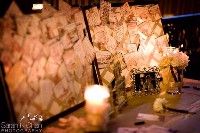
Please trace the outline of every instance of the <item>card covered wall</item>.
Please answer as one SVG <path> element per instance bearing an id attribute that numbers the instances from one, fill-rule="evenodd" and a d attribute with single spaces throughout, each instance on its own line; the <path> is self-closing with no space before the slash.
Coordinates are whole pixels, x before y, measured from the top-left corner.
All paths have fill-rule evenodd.
<path id="1" fill-rule="evenodd" d="M 114 78 L 112 73 L 113 67 L 113 58 L 120 53 L 122 56 L 121 64 L 126 64 L 123 68 L 122 73 L 126 78 L 126 85 L 127 87 L 131 86 L 130 70 L 134 68 L 142 68 L 152 66 L 156 66 L 159 60 L 162 55 L 163 50 L 168 44 L 168 35 L 165 35 L 163 29 L 161 21 L 161 14 L 158 5 L 139 5 L 131 6 L 127 3 L 120 7 L 111 7 L 111 4 L 108 2 L 101 2 L 99 10 L 96 6 L 86 11 L 87 19 L 89 23 L 89 26 L 94 47 L 96 51 L 96 55 L 98 64 L 100 71 L 102 80 L 104 85 L 109 85 Z"/>
<path id="2" fill-rule="evenodd" d="M 15 2 L 12 3 L 4 17 L 0 21 L 1 30 L 0 37 L 0 58 L 4 65 L 6 72 L 6 78 L 17 118 L 19 120 L 25 115 L 29 113 L 42 115 L 44 119 L 46 119 L 63 111 L 76 105 L 84 100 L 83 94 L 85 86 L 93 83 L 92 68 L 91 63 L 95 56 L 94 50 L 87 36 L 84 35 L 83 31 L 85 28 L 85 24 L 82 12 L 79 8 L 73 8 L 64 1 L 60 0 L 60 7 L 59 11 L 56 10 L 48 4 L 44 2 L 44 7 L 42 13 L 26 15 L 20 12 Z"/>

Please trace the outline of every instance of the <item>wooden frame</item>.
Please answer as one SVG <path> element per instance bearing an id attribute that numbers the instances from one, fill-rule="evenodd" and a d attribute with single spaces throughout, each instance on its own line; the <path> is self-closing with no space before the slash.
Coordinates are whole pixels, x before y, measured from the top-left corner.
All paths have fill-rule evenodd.
<path id="1" fill-rule="evenodd" d="M 18 86 L 13 88 L 19 91 L 14 91 L 11 85 L 9 88 L 5 85 L 5 81 L 3 73 L 1 77 L 2 84 L 1 82 L 2 89 L 0 95 L 4 95 L 8 92 L 12 93 L 12 101 L 11 103 L 11 97 L 7 103 L 7 94 L 5 97 L 1 96 L 1 98 L 4 98 L 2 102 L 6 103 L 5 106 L 9 106 L 8 108 L 0 108 L 8 110 L 13 108 L 10 105 L 10 103 L 14 105 L 15 109 L 13 109 L 13 112 L 16 112 L 19 123 L 22 116 L 31 113 L 36 113 L 43 116 L 43 124 L 46 125 L 65 115 L 69 114 L 79 108 L 84 106 L 84 97 L 83 95 L 85 86 L 93 84 L 93 83 L 98 84 L 100 82 L 97 76 L 97 71 L 98 69 L 95 64 L 95 61 L 90 64 L 91 62 L 87 60 L 84 63 L 80 62 L 81 57 L 78 57 L 73 50 L 74 58 L 80 61 L 73 60 L 71 61 L 76 63 L 77 68 L 82 70 L 81 72 L 74 73 L 76 69 L 69 69 L 71 68 L 69 64 L 64 67 L 67 67 L 71 73 L 67 73 L 69 78 L 64 80 L 63 81 L 64 77 L 55 77 L 55 79 L 49 76 L 44 77 L 39 79 L 41 80 L 46 80 L 52 81 L 46 84 L 51 84 L 53 81 L 53 87 L 47 87 L 46 86 L 47 90 L 41 89 L 41 86 L 37 86 L 36 91 L 31 87 L 29 85 L 22 88 Z M 18 68 L 22 68 L 19 62 L 23 61 L 21 57 L 19 60 L 12 64 L 6 74 L 6 80 L 9 85 L 10 84 L 9 80 L 13 80 L 13 82 L 18 83 L 15 77 L 18 77 L 23 74 L 14 74 L 12 73 L 17 71 L 13 68 L 17 63 L 19 65 Z M 84 26 L 84 32 L 79 32 L 82 35 L 79 40 L 82 42 L 84 40 L 86 45 L 91 46 L 88 40 L 86 31 Z M 49 4 L 44 5 L 49 9 L 43 11 L 51 11 L 55 12 L 55 10 L 49 6 Z M 27 83 L 27 78 L 34 74 L 30 74 L 25 77 L 25 80 L 19 82 L 21 83 Z M 81 10 L 77 9 L 76 11 L 78 18 L 82 15 Z M 65 6 L 65 2 L 60 1 L 60 4 L 62 4 L 71 11 L 70 5 Z M 54 7 L 58 7 L 58 0 L 53 2 Z M 67 51 L 66 49 L 75 50 L 71 47 L 77 42 L 73 42 L 74 44 L 70 47 L 64 49 Z M 2 48 L 0 52 L 4 52 L 6 48 Z M 73 17 L 73 20 L 69 20 L 75 24 L 75 20 Z M 82 24 L 84 25 L 85 21 L 81 19 Z M 51 18 L 49 17 L 44 19 L 49 19 L 51 20 L 55 18 Z M 22 36 L 27 36 L 26 31 Z M 6 65 L 5 60 L 3 60 L 5 64 L 5 68 L 7 68 Z M 20 17 L 21 20 L 24 20 L 24 17 Z M 64 61 L 63 57 L 60 66 Z M 49 98 L 45 104 L 45 100 L 49 97 Z M 2 110 L 2 112 L 10 112 L 8 111 Z M 60 11 L 66 11 L 61 8 Z M 17 7 L 16 3 L 14 3 L 14 6 Z M 20 100 L 23 101 L 24 99 L 24 103 L 20 102 Z M 58 85 L 62 80 L 62 84 Z M 55 90 L 58 89 L 57 84 L 59 88 L 59 91 Z M 52 104 L 56 102 L 56 106 Z M 13 32 L 17 34 L 16 30 Z M 79 31 L 74 31 L 73 33 L 75 33 Z M 47 59 L 45 62 L 49 59 L 45 57 L 43 57 Z M 81 75 L 79 74 L 83 75 L 81 77 L 77 77 Z M 9 73 L 12 68 L 11 74 Z M 94 70 L 93 74 L 91 69 Z M 37 13 L 32 15 L 38 15 Z M 67 35 L 69 36 L 67 31 L 66 33 Z M 51 37 L 46 39 L 52 39 Z M 66 83 L 66 86 L 62 85 Z M 49 91 L 48 88 L 52 88 Z M 76 24 L 75 26 L 74 30 L 76 28 Z M 7 61 L 12 61 L 8 59 Z M 88 69 L 86 71 L 83 69 Z M 42 92 L 41 90 L 46 90 Z M 25 103 L 27 105 L 24 107 Z M 44 107 L 47 105 L 49 107 Z M 60 35 L 58 34 L 57 38 Z M 63 53 L 65 52 L 63 49 Z M 21 53 L 22 55 L 25 53 Z M 39 83 L 38 79 L 38 84 L 41 84 Z M 26 94 L 32 95 L 30 96 Z M 36 98 L 36 102 L 34 101 Z M 69 75 L 72 74 L 73 76 Z M 84 78 L 85 80 L 81 79 Z M 53 1 L 48 1 L 51 2 Z M 53 21 L 48 21 L 51 22 Z M 8 28 L 10 27 L 5 27 Z M 23 98 L 26 97 L 28 98 Z"/>
<path id="2" fill-rule="evenodd" d="M 5 78 L 5 74 L 3 64 L 0 60 L 0 112 L 1 116 L 0 118 L 0 122 L 10 122 L 15 123 L 17 122 L 16 117 L 10 95 L 7 84 L 4 78 Z"/>

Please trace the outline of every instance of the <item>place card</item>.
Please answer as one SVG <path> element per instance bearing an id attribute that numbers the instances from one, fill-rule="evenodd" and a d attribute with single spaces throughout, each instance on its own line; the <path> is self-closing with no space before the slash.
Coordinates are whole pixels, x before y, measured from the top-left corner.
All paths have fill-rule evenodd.
<path id="1" fill-rule="evenodd" d="M 137 133 L 138 132 L 138 128 L 131 128 L 121 127 L 120 129 L 119 127 L 117 133 Z"/>
<path id="2" fill-rule="evenodd" d="M 122 127 L 118 128 L 118 129 L 117 133 L 170 133 L 175 132 L 173 133 L 177 132 L 177 130 L 171 129 L 164 127 L 163 127 L 156 125 L 152 125 L 148 127 L 133 128 L 129 127 L 131 128 L 127 127 Z"/>
<path id="3" fill-rule="evenodd" d="M 160 116 L 151 114 L 138 113 L 136 120 L 137 119 L 142 120 L 155 121 L 160 121 Z"/>

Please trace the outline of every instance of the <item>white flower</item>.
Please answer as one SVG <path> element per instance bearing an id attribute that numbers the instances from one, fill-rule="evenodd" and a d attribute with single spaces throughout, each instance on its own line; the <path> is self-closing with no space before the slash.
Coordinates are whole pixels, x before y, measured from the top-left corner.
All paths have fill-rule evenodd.
<path id="1" fill-rule="evenodd" d="M 185 53 L 177 51 L 177 52 L 172 53 L 168 55 L 163 56 L 159 64 L 159 66 L 162 70 L 163 69 L 171 65 L 174 67 L 181 69 L 183 69 L 188 66 L 189 58 Z"/>
<path id="2" fill-rule="evenodd" d="M 173 56 L 171 63 L 172 66 L 174 67 L 178 67 L 183 69 L 188 66 L 189 58 L 185 53 L 181 52 L 176 52 L 178 53 L 174 53 Z"/>
<path id="3" fill-rule="evenodd" d="M 163 104 L 164 106 L 167 102 L 168 101 L 164 98 L 157 98 L 154 102 L 153 106 L 153 110 L 156 112 L 163 112 L 164 110 Z"/>

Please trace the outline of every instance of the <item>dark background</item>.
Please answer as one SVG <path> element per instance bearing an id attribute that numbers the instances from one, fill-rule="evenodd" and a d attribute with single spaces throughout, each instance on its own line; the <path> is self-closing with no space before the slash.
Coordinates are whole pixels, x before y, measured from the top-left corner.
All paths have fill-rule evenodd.
<path id="1" fill-rule="evenodd" d="M 133 2 L 131 3 L 139 4 L 158 3 L 160 7 L 161 12 L 163 16 L 163 17 L 168 16 L 173 16 L 191 13 L 196 13 L 200 12 L 200 0 L 106 0 L 115 4 L 116 3 Z M 0 17 L 2 17 L 5 13 L 7 9 L 12 1 L 16 1 L 20 7 L 24 12 L 25 13 L 31 13 L 31 4 L 34 3 L 42 3 L 43 0 L 0 0 Z M 74 6 L 86 6 L 97 5 L 99 4 L 99 0 L 63 0 Z M 58 0 L 45 0 L 47 1 L 56 7 L 58 3 Z"/>

